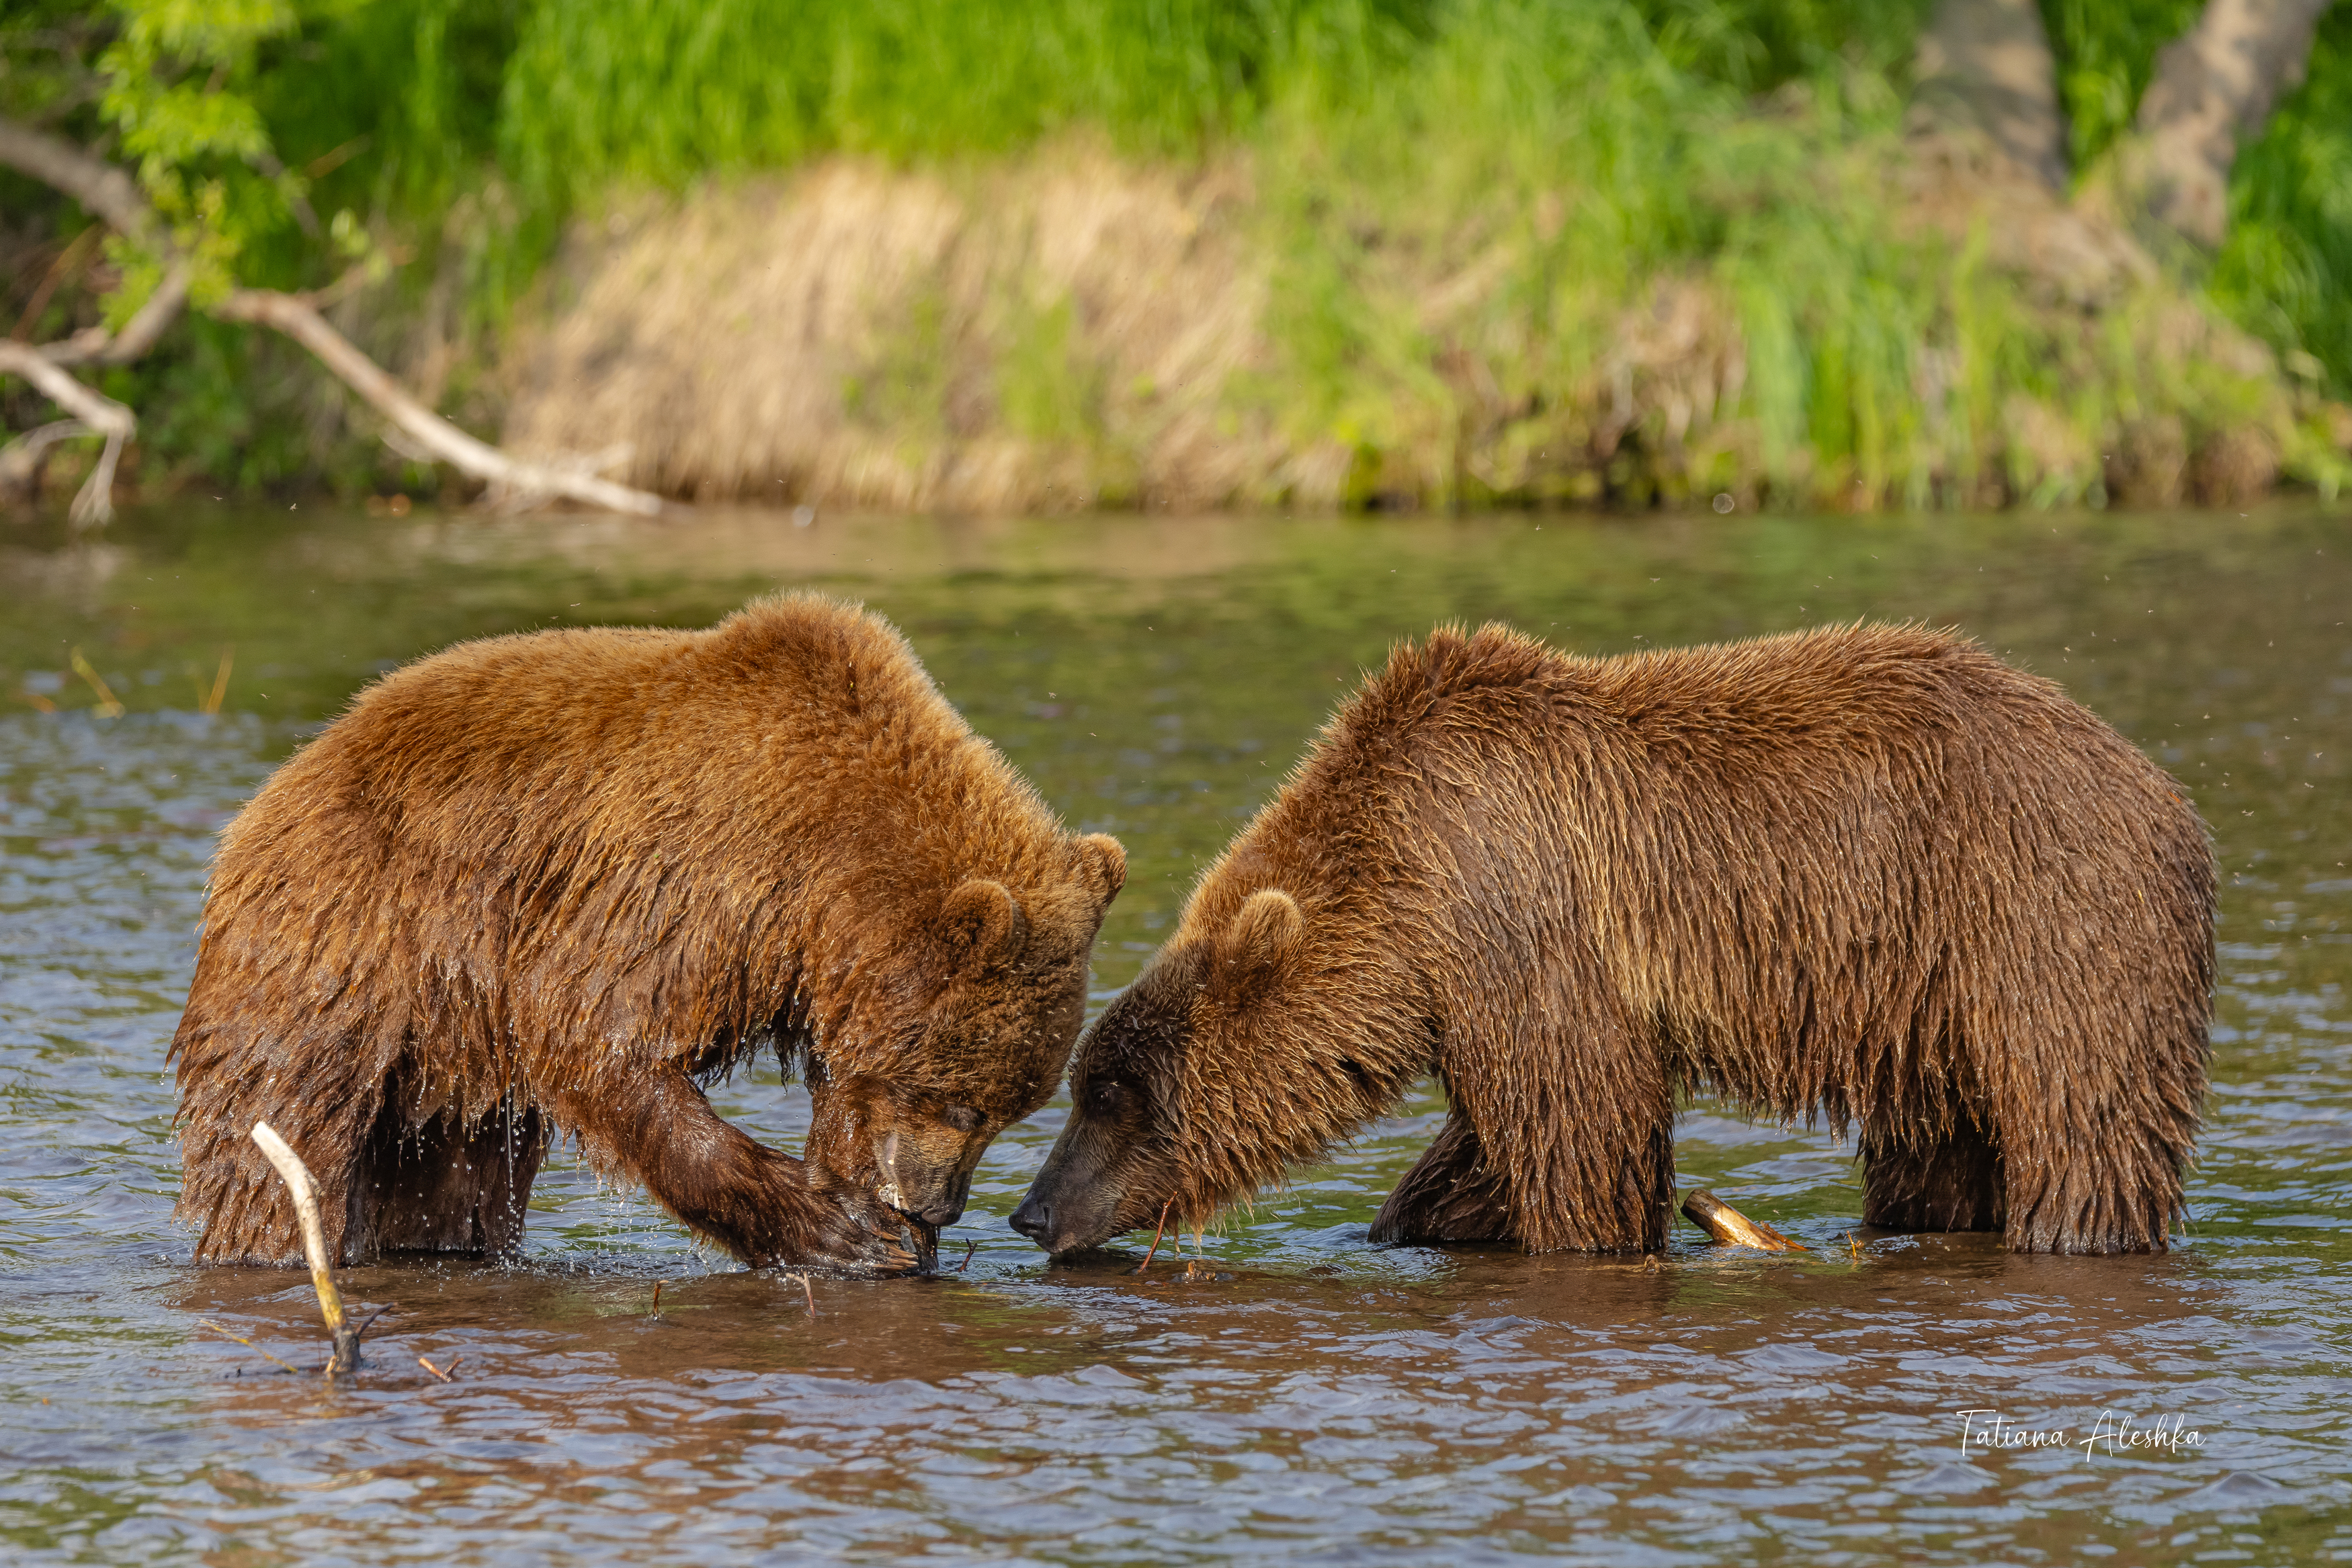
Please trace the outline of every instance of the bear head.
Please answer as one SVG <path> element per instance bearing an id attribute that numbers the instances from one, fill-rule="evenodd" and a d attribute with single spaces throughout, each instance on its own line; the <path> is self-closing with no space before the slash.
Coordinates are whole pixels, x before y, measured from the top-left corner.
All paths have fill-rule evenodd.
<path id="1" fill-rule="evenodd" d="M 824 1186 L 871 1194 L 907 1218 L 923 1247 L 963 1213 L 974 1169 L 995 1134 L 1045 1105 L 1060 1082 L 1084 1015 L 1092 944 L 1106 910 L 1125 879 L 1125 854 L 1117 841 L 1097 833 L 1071 841 L 1065 874 L 1017 887 L 992 877 L 966 877 L 936 901 L 928 918 L 907 922 L 913 935 L 868 962 L 842 1023 L 808 1045 L 804 1069 L 814 1107 L 806 1154 L 815 1180 Z"/>
<path id="2" fill-rule="evenodd" d="M 1054 1254 L 1084 1250 L 1128 1230 L 1171 1221 L 1200 1227 L 1223 1207 L 1279 1176 L 1287 1165 L 1312 1159 L 1392 1102 L 1419 1065 L 1406 1053 L 1363 1044 L 1358 971 L 1375 961 L 1328 930 L 1318 936 L 1298 901 L 1279 887 L 1224 894 L 1204 884 L 1174 937 L 1086 1033 L 1072 1067 L 1070 1118 L 1011 1224 Z"/>

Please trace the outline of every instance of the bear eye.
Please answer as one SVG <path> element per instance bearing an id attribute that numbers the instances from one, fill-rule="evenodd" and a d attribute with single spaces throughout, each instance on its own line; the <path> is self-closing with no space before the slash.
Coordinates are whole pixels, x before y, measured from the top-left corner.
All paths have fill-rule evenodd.
<path id="1" fill-rule="evenodd" d="M 971 1108 L 959 1104 L 950 1104 L 941 1113 L 941 1120 L 955 1130 L 961 1133 L 971 1133 L 979 1124 L 981 1119 L 979 1113 Z"/>
<path id="2" fill-rule="evenodd" d="M 1116 1081 L 1104 1080 L 1089 1087 L 1087 1102 L 1087 1109 L 1094 1114 L 1106 1115 L 1115 1113 L 1126 1098 L 1126 1088 Z"/>

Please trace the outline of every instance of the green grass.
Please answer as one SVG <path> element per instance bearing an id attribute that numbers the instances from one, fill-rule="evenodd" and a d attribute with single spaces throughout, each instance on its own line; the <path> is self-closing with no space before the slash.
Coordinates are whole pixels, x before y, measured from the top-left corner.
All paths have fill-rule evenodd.
<path id="1" fill-rule="evenodd" d="M 1182 163 L 1238 150 L 1255 163 L 1277 360 L 1236 392 L 1292 432 L 1357 450 L 1359 500 L 1398 489 L 1474 500 L 1512 475 L 1520 496 L 1588 497 L 1586 479 L 1546 477 L 1563 453 L 1618 444 L 1602 488 L 1631 503 L 1759 476 L 1769 491 L 1918 504 L 1965 497 L 1951 477 L 2018 444 L 2021 418 L 2093 447 L 2137 417 L 2199 417 L 2191 393 L 2238 407 L 2243 391 L 2156 373 L 2126 311 L 2097 332 L 2021 303 L 1976 247 L 1903 232 L 1891 219 L 1909 57 L 1927 0 L 331 0 L 263 47 L 253 94 L 278 157 L 305 176 L 319 215 L 347 212 L 408 259 L 375 346 L 389 352 L 419 311 L 483 355 L 572 220 L 615 191 L 776 170 L 839 151 L 905 164 L 965 165 L 1076 132 L 1135 158 Z M 2208 279 L 2213 298 L 2337 397 L 2352 387 L 2352 9 L 2326 18 L 2308 81 L 2238 163 L 2231 237 Z M 254 484 L 338 472 L 353 484 L 370 461 L 289 414 L 283 372 L 192 326 L 163 359 L 118 381 L 143 406 L 169 392 L 180 411 L 148 424 L 149 451 L 194 470 Z M 1590 416 L 1626 316 L 1665 287 L 1706 290 L 1738 325 L 1748 365 L 1712 434 L 1690 441 L 1654 422 L 1597 435 Z M 2096 159 L 2126 126 L 2157 51 L 2194 13 L 2196 0 L 2044 0 L 2078 163 Z M 1066 306 L 1034 303 L 997 379 L 1000 413 L 1032 440 L 1100 442 L 1103 395 Z M 228 171 L 229 199 L 257 203 L 242 267 L 255 282 L 321 284 L 343 262 L 252 173 Z M 912 321 L 904 351 L 845 391 L 854 412 L 911 427 L 939 422 L 945 397 Z M 2098 498 L 2096 474 L 2038 460 L 2011 488 L 2037 499 Z M 0 30 L 0 54 L 20 63 L 72 12 L 45 3 Z M 1466 308 L 1437 308 L 1447 278 L 1483 277 Z M 16 112 L 42 78 L 0 76 L 0 100 Z M 1499 455 L 1483 477 L 1457 458 L 1474 436 Z M 59 125 L 94 136 L 89 109 Z"/>

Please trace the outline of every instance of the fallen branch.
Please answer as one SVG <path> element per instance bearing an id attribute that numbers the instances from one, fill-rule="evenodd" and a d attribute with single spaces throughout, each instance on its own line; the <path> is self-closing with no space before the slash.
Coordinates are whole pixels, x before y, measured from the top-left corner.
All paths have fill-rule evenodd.
<path id="1" fill-rule="evenodd" d="M 132 411 L 82 383 L 38 350 L 12 340 L 0 340 L 0 373 L 21 376 L 69 415 L 106 439 L 100 456 L 75 499 L 69 513 L 70 525 L 77 530 L 102 524 L 112 517 L 111 486 L 123 444 L 137 428 Z"/>
<path id="2" fill-rule="evenodd" d="M 1170 1211 L 1172 1207 L 1173 1196 L 1164 1204 L 1154 1237 L 1145 1258 L 1135 1272 L 1139 1276 L 1142 1275 L 1150 1267 L 1164 1234 Z"/>
<path id="3" fill-rule="evenodd" d="M 431 412 L 352 344 L 301 297 L 273 290 L 240 289 L 211 308 L 219 319 L 268 325 L 296 340 L 426 454 L 520 500 L 556 496 L 614 511 L 654 517 L 668 508 L 659 497 L 596 476 L 583 467 L 527 463 L 509 456 Z"/>
<path id="4" fill-rule="evenodd" d="M 103 523 L 112 517 L 110 490 L 121 450 L 135 425 L 130 410 L 90 391 L 58 367 L 82 363 L 125 364 L 146 354 L 189 301 L 192 269 L 130 174 L 68 141 L 0 116 L 0 166 L 11 167 L 67 194 L 117 232 L 167 259 L 164 279 L 119 333 L 99 325 L 38 348 L 10 341 L 0 346 L 0 371 L 21 374 L 108 441 L 98 465 L 73 505 L 76 528 Z M 218 319 L 268 326 L 298 340 L 392 424 L 395 449 L 449 465 L 490 486 L 496 503 L 516 507 L 555 497 L 607 510 L 648 517 L 680 509 L 677 504 L 597 476 L 613 454 L 533 463 L 513 457 L 434 413 L 325 320 L 313 298 L 271 290 L 239 289 L 206 309 Z"/>
<path id="5" fill-rule="evenodd" d="M 333 1346 L 327 1370 L 330 1376 L 356 1370 L 360 1332 L 349 1322 L 332 1277 L 314 1184 L 303 1162 L 267 1123 L 257 1123 L 250 1134 L 287 1185 L 296 1210 L 313 1283 Z"/>
<path id="6" fill-rule="evenodd" d="M 67 194 L 91 214 L 132 240 L 152 243 L 156 225 L 153 211 L 129 173 L 68 141 L 17 121 L 0 117 L 0 162 Z"/>
<path id="7" fill-rule="evenodd" d="M 1750 1219 L 1705 1189 L 1697 1189 L 1685 1200 L 1680 1212 L 1719 1242 L 1769 1251 L 1802 1251 L 1810 1249 L 1790 1239 L 1768 1225 Z"/>
<path id="8" fill-rule="evenodd" d="M 287 1371 L 299 1374 L 299 1369 L 261 1347 L 251 1339 L 232 1333 L 209 1320 L 199 1319 L 200 1325 L 231 1341 L 247 1346 Z"/>
<path id="9" fill-rule="evenodd" d="M 445 1383 L 452 1382 L 454 1371 L 463 1359 L 462 1355 L 452 1359 L 446 1371 L 437 1366 L 421 1354 L 417 1358 L 419 1364 L 437 1379 Z"/>
<path id="10" fill-rule="evenodd" d="M 37 500 L 48 457 L 48 448 L 59 442 L 100 434 L 79 419 L 60 419 L 28 430 L 0 449 L 0 507 L 28 506 Z"/>

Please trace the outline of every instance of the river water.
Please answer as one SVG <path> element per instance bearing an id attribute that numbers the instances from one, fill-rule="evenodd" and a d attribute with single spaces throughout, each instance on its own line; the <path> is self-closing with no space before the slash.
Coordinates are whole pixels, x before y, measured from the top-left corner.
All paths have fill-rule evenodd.
<path id="1" fill-rule="evenodd" d="M 2352 530 L 2340 512 L 2129 518 L 937 522 L 719 513 L 670 525 L 257 512 L 206 504 L 126 519 L 94 545 L 21 526 L 0 539 L 0 1549 L 17 1560 L 224 1564 L 963 1559 L 1031 1563 L 2252 1563 L 2352 1560 Z M 1440 1119 L 1426 1091 L 1345 1154 L 1138 1278 L 1139 1252 L 1054 1267 L 1003 1223 L 1060 1124 L 1051 1108 L 994 1145 L 935 1281 L 802 1283 L 703 1255 L 640 1196 L 604 1189 L 562 1155 L 538 1186 L 522 1263 L 351 1270 L 345 1293 L 382 1317 L 354 1383 L 320 1381 L 321 1335 L 297 1272 L 196 1268 L 169 1214 L 178 1172 L 163 1054 L 184 992 L 213 834 L 278 763 L 374 673 L 462 637 L 562 622 L 706 623 L 755 593 L 790 584 L 858 596 L 902 625 L 944 689 L 1079 828 L 1120 835 L 1132 870 L 1097 951 L 1097 1005 L 1134 976 L 1203 860 L 1265 799 L 1329 706 L 1392 640 L 1451 619 L 1503 618 L 1577 651 L 1609 652 L 1880 615 L 1953 624 L 2067 685 L 2184 779 L 2214 830 L 2224 869 L 2215 1082 L 2183 1246 L 2157 1259 L 2012 1258 L 1992 1239 L 1867 1233 L 1848 1154 L 1821 1130 L 1757 1125 L 1695 1103 L 1679 1126 L 1680 1171 L 1814 1248 L 1783 1258 L 1726 1250 L 1687 1227 L 1652 1261 L 1370 1247 L 1365 1225 Z M 770 1065 L 714 1096 L 757 1134 L 796 1147 L 806 1103 Z"/>

